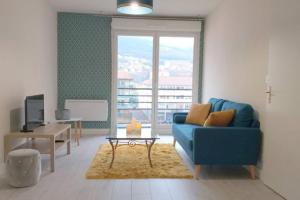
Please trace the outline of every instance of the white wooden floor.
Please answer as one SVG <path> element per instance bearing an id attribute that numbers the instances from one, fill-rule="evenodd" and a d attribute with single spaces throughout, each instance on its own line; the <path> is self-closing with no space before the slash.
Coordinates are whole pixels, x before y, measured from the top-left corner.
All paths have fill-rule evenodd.
<path id="1" fill-rule="evenodd" d="M 39 184 L 33 187 L 17 189 L 7 185 L 4 177 L 0 177 L 0 200 L 228 200 L 282 200 L 282 198 L 266 187 L 261 181 L 249 179 L 248 172 L 242 168 L 226 168 L 208 167 L 204 169 L 200 180 L 149 179 L 137 180 L 133 179 L 127 180 L 86 180 L 84 177 L 85 172 L 94 156 L 100 144 L 106 142 L 104 136 L 84 136 L 81 140 L 81 144 L 78 148 L 73 142 L 71 155 L 67 156 L 64 148 L 57 154 L 56 173 L 50 173 L 48 169 L 48 157 L 43 157 L 43 173 Z M 177 144 L 177 149 L 189 167 L 192 166 L 181 148 Z M 172 142 L 172 137 L 163 137 L 161 142 Z"/>

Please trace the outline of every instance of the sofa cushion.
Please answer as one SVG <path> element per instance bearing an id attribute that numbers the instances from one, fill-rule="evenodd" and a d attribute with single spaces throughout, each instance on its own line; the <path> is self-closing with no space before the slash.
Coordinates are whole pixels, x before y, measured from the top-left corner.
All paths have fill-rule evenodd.
<path id="1" fill-rule="evenodd" d="M 248 104 L 232 102 L 233 101 L 226 101 L 223 103 L 222 110 L 223 111 L 233 109 L 235 110 L 235 116 L 230 126 L 239 127 L 250 127 L 253 121 L 254 111 L 253 113 L 253 108 Z"/>
<path id="2" fill-rule="evenodd" d="M 204 125 L 205 121 L 206 120 L 209 113 L 210 112 L 211 104 L 192 104 L 191 108 L 186 118 L 185 123 L 199 125 Z"/>
<path id="3" fill-rule="evenodd" d="M 183 147 L 183 148 L 187 148 L 192 151 L 193 149 L 193 129 L 201 127 L 201 126 L 194 125 L 188 124 L 173 124 L 172 129 L 173 129 L 172 132 L 175 137 L 178 141 Z"/>
<path id="4" fill-rule="evenodd" d="M 206 121 L 205 122 L 204 127 L 225 127 L 229 125 L 234 117 L 235 111 L 236 110 L 231 109 L 230 110 L 214 112 L 210 113 Z"/>
<path id="5" fill-rule="evenodd" d="M 212 98 L 207 102 L 211 104 L 212 104 L 210 112 L 214 112 L 221 111 L 223 103 L 225 102 L 225 100 L 216 98 Z"/>
<path id="6" fill-rule="evenodd" d="M 173 114 L 173 123 L 177 123 L 180 124 L 185 123 L 186 117 L 188 113 L 187 112 L 185 113 L 181 112 L 177 112 Z"/>

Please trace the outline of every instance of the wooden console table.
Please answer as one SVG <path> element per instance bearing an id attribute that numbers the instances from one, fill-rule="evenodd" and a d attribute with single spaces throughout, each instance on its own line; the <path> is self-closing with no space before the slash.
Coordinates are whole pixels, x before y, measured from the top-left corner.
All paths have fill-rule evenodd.
<path id="1" fill-rule="evenodd" d="M 33 130 L 35 132 L 22 133 L 24 132 L 18 132 L 10 133 L 4 136 L 4 161 L 6 161 L 7 155 L 11 150 L 29 148 L 33 149 L 37 149 L 41 154 L 50 154 L 51 170 L 53 173 L 55 170 L 55 150 L 67 143 L 67 154 L 71 154 L 71 125 L 65 124 L 50 124 L 48 125 L 39 127 Z M 12 146 L 13 141 L 18 139 L 27 139 L 25 143 L 15 147 Z M 65 140 L 62 142 L 55 142 L 57 138 L 61 138 L 62 135 Z"/>

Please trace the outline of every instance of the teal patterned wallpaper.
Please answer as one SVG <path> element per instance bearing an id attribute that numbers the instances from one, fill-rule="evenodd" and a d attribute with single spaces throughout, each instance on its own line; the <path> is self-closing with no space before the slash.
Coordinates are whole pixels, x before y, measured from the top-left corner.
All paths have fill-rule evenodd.
<path id="1" fill-rule="evenodd" d="M 63 109 L 65 99 L 107 99 L 110 107 L 111 95 L 111 17 L 107 17 L 85 14 L 63 13 L 58 13 L 58 107 Z M 110 128 L 110 113 L 108 113 L 109 118 L 107 122 L 83 122 L 83 128 Z"/>

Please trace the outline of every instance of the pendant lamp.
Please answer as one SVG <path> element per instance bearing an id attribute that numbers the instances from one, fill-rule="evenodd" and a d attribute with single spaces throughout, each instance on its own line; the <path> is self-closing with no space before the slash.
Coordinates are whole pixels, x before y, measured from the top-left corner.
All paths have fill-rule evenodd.
<path id="1" fill-rule="evenodd" d="M 119 13 L 133 15 L 144 15 L 152 13 L 153 7 L 153 0 L 117 0 L 117 10 Z"/>

